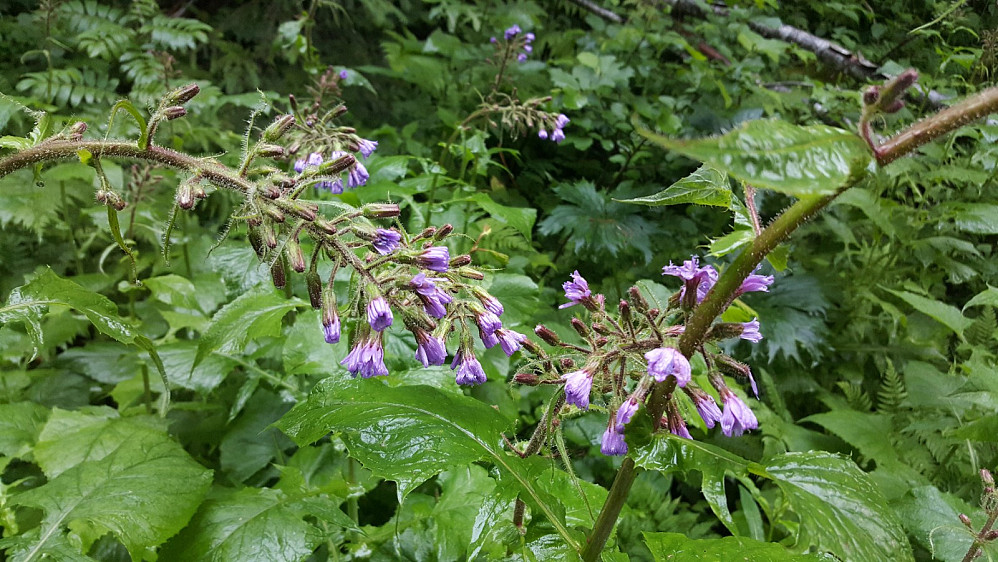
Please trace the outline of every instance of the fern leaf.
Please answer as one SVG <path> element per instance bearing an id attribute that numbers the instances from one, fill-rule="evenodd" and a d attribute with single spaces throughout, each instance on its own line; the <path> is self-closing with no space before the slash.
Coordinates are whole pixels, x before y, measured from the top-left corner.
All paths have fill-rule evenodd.
<path id="1" fill-rule="evenodd" d="M 881 385 L 877 395 L 878 411 L 893 413 L 897 411 L 907 396 L 907 394 L 902 377 L 895 369 L 892 361 L 888 359 L 886 368 L 881 378 Z"/>

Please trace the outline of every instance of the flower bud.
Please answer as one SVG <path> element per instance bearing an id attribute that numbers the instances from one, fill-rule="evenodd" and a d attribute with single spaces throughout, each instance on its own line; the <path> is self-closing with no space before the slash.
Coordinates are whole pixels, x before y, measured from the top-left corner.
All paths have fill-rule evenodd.
<path id="1" fill-rule="evenodd" d="M 643 313 L 649 309 L 649 305 L 647 301 L 643 296 L 637 286 L 632 286 L 629 290 L 629 296 L 635 307 L 638 311 Z"/>
<path id="2" fill-rule="evenodd" d="M 980 476 L 983 482 L 987 486 L 994 486 L 995 482 L 991 472 L 987 469 L 980 469 Z"/>
<path id="3" fill-rule="evenodd" d="M 168 120 L 173 120 L 185 116 L 187 113 L 186 109 L 180 106 L 171 106 L 163 109 L 163 116 Z"/>
<path id="4" fill-rule="evenodd" d="M 265 255 L 265 251 L 261 235 L 259 229 L 250 226 L 248 233 L 249 240 L 258 257 L 261 258 Z"/>
<path id="5" fill-rule="evenodd" d="M 293 94 L 289 94 L 289 104 L 293 111 L 297 112 L 298 106 L 297 101 L 294 95 Z"/>
<path id="6" fill-rule="evenodd" d="M 283 212 L 276 208 L 269 205 L 263 207 L 264 213 L 268 215 L 272 220 L 278 223 L 283 223 L 285 220 L 285 216 Z"/>
<path id="7" fill-rule="evenodd" d="M 624 300 L 620 300 L 619 305 L 619 309 L 622 319 L 626 325 L 631 323 L 631 310 L 630 306 L 628 302 Z"/>
<path id="8" fill-rule="evenodd" d="M 313 222 L 319 228 L 329 235 L 335 235 L 339 232 L 333 223 L 321 217 L 317 217 Z"/>
<path id="9" fill-rule="evenodd" d="M 472 259 L 470 255 L 465 254 L 457 256 L 450 261 L 449 266 L 453 268 L 465 266 L 471 264 Z"/>
<path id="10" fill-rule="evenodd" d="M 552 346 L 556 346 L 560 344 L 560 339 L 557 334 L 545 326 L 538 323 L 534 330 L 534 333 L 545 342 Z"/>
<path id="11" fill-rule="evenodd" d="M 189 101 L 200 92 L 199 86 L 195 83 L 191 83 L 173 90 L 166 98 L 166 103 L 171 104 L 183 104 Z"/>
<path id="12" fill-rule="evenodd" d="M 744 329 L 741 323 L 722 323 L 714 324 L 708 331 L 705 337 L 707 341 L 719 340 L 735 338 L 741 335 Z"/>
<path id="13" fill-rule="evenodd" d="M 363 207 L 363 216 L 367 218 L 393 218 L 400 215 L 400 207 L 396 204 L 370 204 Z"/>
<path id="14" fill-rule="evenodd" d="M 339 174 L 354 166 L 357 162 L 352 154 L 346 153 L 336 159 L 328 162 L 321 167 L 321 173 L 333 175 Z"/>
<path id="15" fill-rule="evenodd" d="M 513 381 L 521 385 L 534 386 L 539 385 L 540 379 L 536 374 L 526 373 L 518 373 L 514 375 Z"/>
<path id="16" fill-rule="evenodd" d="M 284 266 L 281 260 L 277 260 L 271 267 L 271 274 L 273 283 L 276 288 L 280 289 L 285 288 L 286 282 Z"/>
<path id="17" fill-rule="evenodd" d="M 268 248 L 273 249 L 277 247 L 277 241 L 276 234 L 272 226 L 268 223 L 261 226 L 260 231 L 262 240 Z"/>
<path id="18" fill-rule="evenodd" d="M 562 368 L 566 370 L 575 368 L 575 363 L 573 359 L 568 357 L 562 357 L 559 362 Z"/>
<path id="19" fill-rule="evenodd" d="M 285 149 L 281 146 L 274 144 L 262 143 L 257 146 L 256 151 L 257 155 L 269 158 L 279 158 L 285 156 Z"/>
<path id="20" fill-rule="evenodd" d="M 292 269 L 300 274 L 305 271 L 306 265 L 301 246 L 296 237 L 291 237 L 286 242 L 284 250 L 287 258 Z"/>
<path id="21" fill-rule="evenodd" d="M 289 212 L 308 222 L 314 221 L 317 217 L 318 206 L 313 205 L 291 200 L 279 200 L 278 202 L 284 210 Z"/>
<path id="22" fill-rule="evenodd" d="M 333 119 L 341 116 L 348 112 L 348 108 L 342 104 L 333 109 L 332 113 Z"/>
<path id="23" fill-rule="evenodd" d="M 459 275 L 468 279 L 479 280 L 483 280 L 485 276 L 483 273 L 475 269 L 468 267 L 463 267 L 456 270 Z"/>
<path id="24" fill-rule="evenodd" d="M 413 238 L 414 242 L 420 239 L 431 237 L 436 233 L 436 227 L 430 226 L 423 230 L 420 234 Z"/>
<path id="25" fill-rule="evenodd" d="M 598 336 L 600 337 L 595 338 L 594 342 L 597 347 L 601 347 L 607 344 L 609 340 L 607 339 L 609 338 L 602 336 Z"/>
<path id="26" fill-rule="evenodd" d="M 604 336 L 609 335 L 613 333 L 610 328 L 605 325 L 601 323 L 593 323 L 591 327 L 596 333 Z"/>
<path id="27" fill-rule="evenodd" d="M 660 312 L 661 311 L 657 308 L 653 308 L 648 311 L 648 314 L 653 320 L 659 316 Z"/>
<path id="28" fill-rule="evenodd" d="M 903 99 L 897 99 L 882 108 L 885 113 L 895 113 L 905 107 L 905 103 Z"/>
<path id="29" fill-rule="evenodd" d="M 113 208 L 119 211 L 125 208 L 126 204 L 119 194 L 111 190 L 100 189 L 96 193 L 96 197 L 97 201 Z"/>
<path id="30" fill-rule="evenodd" d="M 879 99 L 880 93 L 880 86 L 871 86 L 863 91 L 863 103 L 866 105 L 872 105 L 876 104 Z"/>
<path id="31" fill-rule="evenodd" d="M 571 320 L 571 324 L 574 329 L 584 338 L 589 337 L 589 330 L 587 326 L 582 321 L 577 318 L 573 317 Z"/>
<path id="32" fill-rule="evenodd" d="M 311 306 L 315 309 L 318 310 L 322 308 L 322 289 L 323 287 L 321 279 L 316 271 L 313 269 L 308 272 L 305 277 L 308 292 Z"/>
<path id="33" fill-rule="evenodd" d="M 438 229 L 434 237 L 434 239 L 438 241 L 443 239 L 447 237 L 454 229 L 453 225 L 449 224 L 445 224 Z"/>
<path id="34" fill-rule="evenodd" d="M 205 190 L 201 184 L 197 182 L 197 184 L 192 185 L 192 193 L 195 199 L 203 200 L 203 199 L 207 198 L 207 194 Z"/>
<path id="35" fill-rule="evenodd" d="M 78 121 L 71 126 L 68 131 L 70 139 L 76 141 L 81 140 L 83 134 L 87 129 L 87 123 L 80 121 Z"/>
<path id="36" fill-rule="evenodd" d="M 995 541 L 998 537 L 998 529 L 992 529 L 986 533 L 983 537 L 984 540 L 988 542 Z"/>
<path id="37" fill-rule="evenodd" d="M 266 184 L 259 187 L 259 192 L 265 197 L 272 200 L 278 199 L 282 194 L 281 190 L 275 185 L 271 184 Z M 283 218 L 282 220 L 278 222 L 283 222 Z"/>
<path id="38" fill-rule="evenodd" d="M 278 140 L 286 134 L 294 125 L 295 121 L 295 117 L 290 114 L 286 114 L 277 117 L 273 123 L 265 129 L 262 135 L 263 140 L 269 142 L 273 142 Z"/>
<path id="39" fill-rule="evenodd" d="M 959 513 L 959 520 L 967 527 L 971 529 L 972 529 L 972 523 L 970 518 L 965 514 L 961 513 L 960 515 Z"/>
<path id="40" fill-rule="evenodd" d="M 547 357 L 547 355 L 541 347 L 537 343 L 529 339 L 525 339 L 519 343 L 532 354 L 542 359 Z"/>
<path id="41" fill-rule="evenodd" d="M 194 207 L 195 199 L 192 186 L 189 181 L 184 181 L 178 186 L 175 197 L 176 204 L 182 209 L 189 210 Z"/>

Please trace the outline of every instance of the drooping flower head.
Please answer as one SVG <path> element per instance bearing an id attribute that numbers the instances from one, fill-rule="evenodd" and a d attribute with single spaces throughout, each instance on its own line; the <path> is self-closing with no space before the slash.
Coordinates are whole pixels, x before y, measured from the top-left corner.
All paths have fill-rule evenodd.
<path id="1" fill-rule="evenodd" d="M 495 331 L 491 332 L 485 332 L 479 326 L 479 336 L 483 344 L 486 349 L 490 349 L 495 346 L 499 344 L 499 339 Z"/>
<path id="2" fill-rule="evenodd" d="M 566 403 L 574 405 L 583 410 L 587 410 L 590 402 L 590 395 L 593 382 L 593 375 L 588 369 L 583 369 L 568 373 L 562 376 L 561 379 L 565 380 L 565 387 Z"/>
<path id="3" fill-rule="evenodd" d="M 639 406 L 639 401 L 637 397 L 632 395 L 621 405 L 616 414 L 616 423 L 621 432 L 623 432 L 623 428 L 629 423 L 634 415 L 637 411 Z"/>
<path id="4" fill-rule="evenodd" d="M 502 323 L 498 316 L 485 309 L 475 310 L 475 320 L 479 328 L 483 333 L 490 334 L 502 327 Z"/>
<path id="5" fill-rule="evenodd" d="M 668 376 L 675 376 L 678 387 L 684 387 L 691 379 L 691 367 L 689 362 L 683 354 L 674 348 L 662 347 L 645 353 L 645 357 L 648 362 L 648 374 L 653 377 L 659 382 L 664 382 Z"/>
<path id="6" fill-rule="evenodd" d="M 692 439 L 685 422 L 673 400 L 670 400 L 666 405 L 667 422 L 670 432 L 680 437 L 687 439 Z"/>
<path id="7" fill-rule="evenodd" d="M 724 407 L 724 409 L 720 420 L 722 431 L 726 436 L 740 436 L 745 431 L 756 429 L 758 426 L 758 421 L 751 409 L 727 387 L 722 387 L 719 391 Z"/>
<path id="8" fill-rule="evenodd" d="M 368 322 L 373 330 L 380 332 L 393 324 L 393 315 L 386 300 L 383 297 L 379 296 L 372 299 L 367 306 L 367 316 Z"/>
<path id="9" fill-rule="evenodd" d="M 517 332 L 504 328 L 500 328 L 495 331 L 493 335 L 498 338 L 500 344 L 502 349 L 507 356 L 511 356 L 521 348 L 523 342 L 527 340 L 526 336 Z"/>
<path id="10" fill-rule="evenodd" d="M 365 166 L 357 160 L 349 170 L 348 173 L 347 187 L 354 188 L 364 185 L 369 178 L 369 174 Z"/>
<path id="11" fill-rule="evenodd" d="M 692 389 L 686 387 L 687 394 L 693 399 L 696 409 L 703 420 L 707 428 L 713 428 L 722 416 L 721 411 L 712 397 L 708 394 L 698 388 Z"/>
<path id="12" fill-rule="evenodd" d="M 422 272 L 415 276 L 410 280 L 409 285 L 416 293 L 423 305 L 426 312 L 431 316 L 438 319 L 443 318 L 447 313 L 445 305 L 452 302 L 453 298 L 435 285 L 434 281 L 440 281 L 440 279 L 429 278 Z"/>
<path id="13" fill-rule="evenodd" d="M 362 155 L 366 159 L 377 149 L 378 143 L 377 141 L 373 141 L 366 139 L 360 139 L 358 143 L 359 149 Z"/>
<path id="14" fill-rule="evenodd" d="M 749 341 L 753 343 L 757 343 L 763 339 L 763 337 L 759 331 L 760 324 L 757 318 L 756 318 L 751 321 L 741 324 L 743 328 L 739 338 Z"/>
<path id="15" fill-rule="evenodd" d="M 504 312 L 504 308 L 500 301 L 483 289 L 475 285 L 472 289 L 472 293 L 481 303 L 485 308 L 487 310 L 497 316 L 501 316 Z"/>
<path id="16" fill-rule="evenodd" d="M 399 246 L 401 238 L 401 234 L 394 230 L 380 228 L 376 228 L 372 245 L 377 252 L 382 255 L 388 255 L 395 251 Z"/>
<path id="17" fill-rule="evenodd" d="M 417 327 L 413 331 L 417 344 L 417 349 L 415 354 L 415 358 L 422 363 L 424 367 L 428 367 L 432 365 L 444 365 L 447 353 L 445 344 L 443 340 L 435 337 L 423 329 Z"/>
<path id="18" fill-rule="evenodd" d="M 548 139 L 549 135 L 547 131 L 543 128 L 538 130 L 538 137 L 543 140 L 544 140 Z"/>
<path id="19" fill-rule="evenodd" d="M 623 429 L 617 425 L 615 416 L 611 416 L 607 430 L 603 433 L 601 444 L 601 451 L 604 455 L 611 456 L 619 456 L 627 453 L 628 447 L 624 438 Z"/>
<path id="20" fill-rule="evenodd" d="M 452 370 L 456 369 L 456 375 L 455 379 L 458 385 L 478 385 L 486 382 L 487 378 L 481 365 L 475 356 L 472 350 L 466 347 L 462 346 L 455 356 L 451 366 Z"/>
<path id="21" fill-rule="evenodd" d="M 433 246 L 423 250 L 415 259 L 416 264 L 426 269 L 439 272 L 447 272 L 450 259 L 448 247 L 444 246 Z"/>
<path id="22" fill-rule="evenodd" d="M 682 267 L 673 264 L 663 267 L 663 275 L 674 276 L 684 280 L 684 284 L 680 293 L 680 298 L 685 299 L 687 294 L 695 293 L 697 304 L 701 302 L 718 279 L 718 272 L 711 266 L 700 267 L 697 256 L 691 256 L 690 260 L 684 261 Z"/>
<path id="23" fill-rule="evenodd" d="M 736 298 L 741 295 L 748 292 L 768 292 L 768 288 L 774 281 L 774 277 L 752 274 L 750 274 L 742 283 L 733 296 Z"/>
<path id="24" fill-rule="evenodd" d="M 388 371 L 384 363 L 383 349 L 380 334 L 368 334 L 358 340 L 354 347 L 347 356 L 341 362 L 355 378 L 358 373 L 363 378 L 388 375 Z"/>

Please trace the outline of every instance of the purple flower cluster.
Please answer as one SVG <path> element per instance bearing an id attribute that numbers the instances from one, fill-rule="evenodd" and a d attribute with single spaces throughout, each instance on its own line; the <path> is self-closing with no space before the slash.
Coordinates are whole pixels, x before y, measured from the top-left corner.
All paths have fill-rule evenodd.
<path id="1" fill-rule="evenodd" d="M 358 373 L 363 378 L 370 378 L 376 376 L 386 376 L 388 371 L 384 363 L 384 356 L 381 338 L 380 334 L 375 335 L 369 334 L 365 337 L 361 338 L 347 356 L 341 362 L 355 378 Z"/>
<path id="2" fill-rule="evenodd" d="M 663 267 L 662 274 L 678 277 L 684 281 L 684 285 L 680 291 L 680 300 L 686 304 L 689 300 L 688 295 L 696 295 L 695 304 L 700 304 L 718 279 L 718 273 L 716 269 L 709 265 L 700 268 L 698 258 L 691 255 L 691 259 L 683 262 L 682 266 L 674 265 L 671 261 L 668 266 Z"/>
<path id="3" fill-rule="evenodd" d="M 440 338 L 435 337 L 421 328 L 415 328 L 414 333 L 417 343 L 417 348 L 415 358 L 419 361 L 426 367 L 433 365 L 444 365 L 447 354 L 444 341 Z"/>
<path id="4" fill-rule="evenodd" d="M 401 238 L 401 234 L 394 230 L 379 228 L 375 230 L 374 237 L 372 241 L 372 245 L 377 252 L 382 255 L 388 255 L 395 251 L 399 246 Z"/>
<path id="5" fill-rule="evenodd" d="M 544 128 L 539 129 L 538 136 L 542 140 L 550 138 L 554 142 L 559 143 L 566 138 L 563 129 L 571 120 L 564 114 L 559 114 L 555 119 L 552 129 L 550 133 Z"/>
<path id="6" fill-rule="evenodd" d="M 347 170 L 348 176 L 346 187 L 354 188 L 364 185 L 370 176 L 365 166 L 356 160 L 353 165 Z M 301 173 L 310 167 L 319 167 L 324 160 L 320 152 L 312 152 L 305 158 L 296 160 L 293 167 L 296 173 Z M 320 189 L 326 189 L 335 194 L 341 194 L 344 190 L 344 184 L 341 176 L 335 179 L 320 181 L 315 186 Z M 362 154 L 366 158 L 377 148 L 377 142 L 361 139 L 359 146 Z M 346 156 L 347 152 L 337 150 L 330 153 L 329 161 L 334 161 Z"/>
<path id="7" fill-rule="evenodd" d="M 531 43 L 535 40 L 535 35 L 532 33 L 527 33 L 522 35 L 523 43 L 522 48 L 522 52 L 517 55 L 517 61 L 523 63 L 528 58 L 528 54 L 532 52 L 533 49 Z M 521 36 L 522 30 L 518 25 L 514 24 L 514 25 L 506 29 L 504 33 L 504 37 L 506 41 L 511 41 Z M 496 43 L 492 37 L 491 42 Z"/>
<path id="8" fill-rule="evenodd" d="M 486 382 L 487 378 L 481 365 L 470 349 L 463 347 L 459 349 L 452 362 L 451 369 L 456 369 L 456 383 L 462 385 L 477 385 Z"/>
<path id="9" fill-rule="evenodd" d="M 602 308 L 603 304 L 603 296 L 598 294 L 594 296 L 589 288 L 588 283 L 576 270 L 572 274 L 572 280 L 563 283 L 563 289 L 566 297 L 570 302 L 560 305 L 559 309 L 567 308 L 579 304 L 590 310 L 597 310 Z"/>
<path id="10" fill-rule="evenodd" d="M 442 273 L 448 270 L 450 258 L 447 246 L 433 246 L 423 250 L 415 259 L 416 264 L 423 268 Z"/>
<path id="11" fill-rule="evenodd" d="M 452 302 L 453 298 L 448 294 L 437 287 L 434 281 L 442 281 L 439 279 L 428 278 L 425 274 L 421 272 L 412 278 L 409 283 L 410 287 L 415 291 L 417 296 L 422 303 L 427 314 L 435 318 L 440 319 L 444 317 L 447 313 L 445 305 Z"/>

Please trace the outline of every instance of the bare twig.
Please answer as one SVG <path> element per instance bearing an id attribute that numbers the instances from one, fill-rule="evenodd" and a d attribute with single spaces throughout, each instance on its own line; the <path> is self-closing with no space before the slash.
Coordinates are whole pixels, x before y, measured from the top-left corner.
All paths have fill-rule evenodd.
<path id="1" fill-rule="evenodd" d="M 626 20 L 621 16 L 609 10 L 602 7 L 590 0 L 569 0 L 573 3 L 605 20 L 615 23 L 622 23 Z"/>

